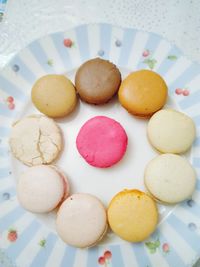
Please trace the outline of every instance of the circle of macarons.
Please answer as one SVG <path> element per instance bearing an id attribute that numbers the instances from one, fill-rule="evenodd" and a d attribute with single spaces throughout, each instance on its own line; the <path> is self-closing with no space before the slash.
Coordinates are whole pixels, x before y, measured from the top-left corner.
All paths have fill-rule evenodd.
<path id="1" fill-rule="evenodd" d="M 158 73 L 148 70 L 141 70 L 130 73 L 121 83 L 121 75 L 119 69 L 112 63 L 99 57 L 84 62 L 78 69 L 75 76 L 75 85 L 63 75 L 49 74 L 38 79 L 33 86 L 31 94 L 32 102 L 39 111 L 46 115 L 34 115 L 23 118 L 13 124 L 9 141 L 12 153 L 19 160 L 30 167 L 20 176 L 17 185 L 17 194 L 20 204 L 29 211 L 37 213 L 44 213 L 49 212 L 59 207 L 56 220 L 56 230 L 61 239 L 67 244 L 80 248 L 87 248 L 95 245 L 103 238 L 107 231 L 108 223 L 113 232 L 121 238 L 130 242 L 141 242 L 150 236 L 156 228 L 158 221 L 158 213 L 156 201 L 166 204 L 174 204 L 189 198 L 194 191 L 196 182 L 196 174 L 194 169 L 185 158 L 170 153 L 183 153 L 191 147 L 195 137 L 195 126 L 193 121 L 183 113 L 173 110 L 160 110 L 167 102 L 168 89 L 164 80 Z M 107 212 L 99 199 L 92 195 L 84 193 L 80 193 L 69 196 L 69 184 L 67 178 L 57 166 L 50 165 L 58 156 L 62 149 L 63 143 L 61 131 L 55 122 L 48 117 L 57 118 L 66 116 L 74 110 L 77 102 L 77 92 L 80 99 L 90 104 L 105 104 L 118 92 L 119 103 L 131 114 L 144 118 L 152 116 L 148 124 L 147 133 L 150 144 L 159 151 L 167 154 L 160 155 L 149 162 L 145 169 L 144 181 L 148 194 L 135 189 L 121 191 L 112 198 L 108 207 Z M 127 149 L 128 137 L 122 125 L 113 119 L 103 116 L 97 116 L 86 121 L 79 131 L 76 140 L 77 150 L 87 163 L 94 167 L 103 168 L 111 167 L 122 159 Z"/>
<path id="2" fill-rule="evenodd" d="M 115 195 L 111 201 L 109 205 L 107 213 L 108 217 L 108 221 L 111 228 L 113 232 L 123 239 L 130 242 L 140 242 L 148 238 L 152 234 L 156 227 L 158 220 L 158 213 L 157 209 L 156 204 L 152 198 L 143 192 L 136 190 L 124 190 Z"/>
<path id="3" fill-rule="evenodd" d="M 134 115 L 141 117 L 148 117 L 163 107 L 166 102 L 168 90 L 165 82 L 161 76 L 155 72 L 148 70 L 141 70 L 130 73 L 123 81 L 120 86 L 118 94 L 121 105 L 129 112 Z"/>
<path id="4" fill-rule="evenodd" d="M 37 213 L 44 213 L 49 212 L 53 210 L 65 199 L 66 199 L 69 193 L 69 185 L 68 181 L 66 177 L 57 167 L 50 165 L 37 165 L 39 166 L 34 166 L 27 169 L 20 177 L 17 183 L 17 193 L 18 199 L 23 208 L 27 209 L 29 211 Z"/>
<path id="5" fill-rule="evenodd" d="M 76 73 L 75 80 L 75 86 L 77 91 L 79 95 L 82 100 L 91 104 L 103 104 L 109 101 L 115 94 L 118 90 L 121 82 L 121 75 L 119 69 L 112 63 L 107 60 L 102 59 L 98 58 L 94 58 L 85 62 L 81 65 Z"/>
<path id="6" fill-rule="evenodd" d="M 190 163 L 183 157 L 173 154 L 162 154 L 150 161 L 146 167 L 144 175 L 144 182 L 146 187 L 148 191 L 155 200 L 166 203 L 170 204 L 174 204 L 185 200 L 191 196 L 195 189 L 196 181 L 196 174 L 194 169 Z"/>
<path id="7" fill-rule="evenodd" d="M 106 211 L 103 205 L 99 199 L 92 195 L 83 193 L 82 193 L 72 195 L 63 202 L 57 214 L 56 224 L 56 228 L 58 233 L 62 240 L 68 244 L 76 247 L 83 248 L 94 246 L 97 242 L 101 240 L 105 234 L 107 230 L 107 222 Z"/>
<path id="8" fill-rule="evenodd" d="M 109 167 L 115 164 L 120 160 L 121 160 L 124 155 L 126 151 L 128 139 L 125 131 L 123 127 L 116 121 L 110 118 L 103 116 L 96 116 L 86 122 L 81 128 L 78 134 L 76 141 L 77 148 L 82 157 L 91 165 L 95 167 L 104 168 Z"/>
<path id="9" fill-rule="evenodd" d="M 177 153 L 177 154 L 185 152 L 191 147 L 193 142 L 195 138 L 195 125 L 192 119 L 186 115 L 178 111 L 170 109 L 164 109 L 166 110 L 161 110 L 155 113 L 150 119 L 148 123 L 147 130 L 148 139 L 154 148 L 163 153 Z"/>
<path id="10" fill-rule="evenodd" d="M 34 115 L 28 116 L 19 120 L 13 124 L 9 141 L 12 153 L 19 160 L 25 164 L 29 166 L 43 164 L 49 164 L 55 160 L 58 156 L 62 148 L 63 142 L 61 133 L 60 129 L 56 123 L 51 119 L 43 115 L 38 114 Z"/>
<path id="11" fill-rule="evenodd" d="M 77 100 L 75 88 L 71 81 L 63 75 L 50 74 L 44 76 L 37 80 L 33 86 L 31 94 L 32 100 L 33 103 L 38 110 L 48 116 L 54 118 L 63 117 L 67 115 L 72 112 L 76 105 Z"/>

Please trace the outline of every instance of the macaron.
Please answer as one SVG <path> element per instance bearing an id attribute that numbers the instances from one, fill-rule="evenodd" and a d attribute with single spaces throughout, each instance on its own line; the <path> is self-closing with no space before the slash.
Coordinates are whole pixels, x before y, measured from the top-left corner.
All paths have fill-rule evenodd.
<path id="1" fill-rule="evenodd" d="M 126 151 L 128 139 L 125 131 L 121 124 L 114 120 L 110 118 L 103 116 L 96 116 L 87 121 L 81 128 L 76 139 L 76 145 L 80 155 L 84 158 L 86 162 L 95 167 L 104 168 L 110 167 L 120 161 L 124 155 Z"/>
<path id="2" fill-rule="evenodd" d="M 119 69 L 112 63 L 107 60 L 102 59 L 98 58 L 94 58 L 85 62 L 85 63 L 80 66 L 76 74 L 75 79 L 75 86 L 78 93 L 81 99 L 86 102 L 92 104 L 103 104 L 109 101 L 115 94 L 118 90 L 121 82 L 121 75 Z"/>
<path id="3" fill-rule="evenodd" d="M 56 228 L 59 235 L 62 240 L 69 245 L 77 247 L 82 248 L 90 247 L 95 245 L 102 239 L 105 234 L 107 230 L 107 220 L 106 211 L 103 205 L 99 199 L 92 195 L 83 193 L 78 193 L 80 194 L 75 194 L 66 199 L 62 204 L 57 214 L 56 224 Z"/>
<path id="4" fill-rule="evenodd" d="M 196 181 L 196 174 L 194 169 L 190 163 L 183 157 L 173 154 L 163 154 L 158 156 L 152 160 L 148 163 L 145 169 L 144 178 L 144 182 L 148 192 L 152 195 L 155 200 L 169 204 L 174 204 L 185 200 L 191 196 L 195 189 Z"/>
<path id="5" fill-rule="evenodd" d="M 17 185 L 17 195 L 19 202 L 22 206 L 22 207 L 31 212 L 38 213 L 44 213 L 49 212 L 53 210 L 65 199 L 66 199 L 69 193 L 69 184 L 67 179 L 63 172 L 55 166 L 49 165 L 50 166 L 40 165 L 38 166 L 34 166 L 27 169 L 19 178 Z"/>
<path id="6" fill-rule="evenodd" d="M 195 129 L 195 125 L 192 119 L 186 115 L 178 111 L 170 109 L 164 109 L 166 110 L 161 110 L 157 112 L 153 115 L 149 121 L 147 128 L 147 132 L 148 138 L 152 146 L 162 153 L 177 153 L 177 154 L 186 152 L 192 145 L 195 138 L 196 133 Z"/>
<path id="7" fill-rule="evenodd" d="M 16 158 L 25 164 L 29 166 L 44 164 L 48 164 L 54 161 L 58 156 L 62 148 L 63 144 L 62 136 L 61 131 L 57 124 L 51 119 L 42 115 L 31 115 L 23 118 L 14 123 L 12 127 L 9 142 L 12 153 Z"/>
<path id="8" fill-rule="evenodd" d="M 165 104 L 167 100 L 168 89 L 166 84 L 164 80 L 160 75 L 155 72 L 148 70 L 140 70 L 132 73 L 127 76 L 122 82 L 118 92 L 119 100 L 122 106 L 131 114 L 136 115 L 140 117 L 149 117 L 154 113 L 162 108 Z"/>
<path id="9" fill-rule="evenodd" d="M 121 238 L 127 241 L 132 242 L 139 242 L 143 241 L 149 237 L 153 233 L 156 228 L 158 221 L 158 213 L 156 204 L 154 200 L 149 196 L 143 192 L 138 190 L 134 189 L 132 190 L 125 190 L 120 192 L 114 196 L 109 205 L 107 213 L 108 217 L 108 221 L 111 228 L 113 232 Z"/>
<path id="10" fill-rule="evenodd" d="M 33 103 L 38 110 L 48 116 L 54 118 L 63 117 L 67 115 L 72 112 L 76 105 L 77 100 L 75 88 L 71 81 L 63 75 L 50 74 L 40 77 L 35 83 L 32 88 L 31 95 Z"/>

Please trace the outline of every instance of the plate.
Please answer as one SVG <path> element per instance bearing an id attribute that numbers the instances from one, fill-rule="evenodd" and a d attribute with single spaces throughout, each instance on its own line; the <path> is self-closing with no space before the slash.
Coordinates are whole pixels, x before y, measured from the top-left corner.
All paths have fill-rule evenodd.
<path id="1" fill-rule="evenodd" d="M 197 127 L 197 138 L 191 150 L 186 155 L 196 169 L 198 174 L 200 170 L 200 92 L 199 88 L 200 80 L 200 68 L 198 64 L 192 62 L 183 55 L 179 49 L 157 35 L 133 29 L 116 27 L 106 24 L 95 24 L 93 25 L 83 25 L 67 31 L 51 34 L 35 41 L 19 52 L 5 68 L 0 72 L 0 199 L 0 266 L 41 267 L 93 267 L 98 266 L 111 267 L 159 267 L 180 267 L 191 266 L 200 257 L 200 182 L 198 178 L 196 189 L 193 198 L 175 206 L 165 206 L 159 205 L 160 220 L 157 230 L 149 239 L 142 243 L 134 244 L 123 241 L 110 231 L 106 237 L 98 246 L 88 249 L 77 249 L 66 245 L 60 240 L 55 231 L 55 213 L 50 213 L 46 215 L 36 215 L 28 212 L 21 208 L 17 201 L 15 186 L 20 173 L 28 167 L 13 158 L 9 150 L 8 141 L 11 124 L 17 119 L 29 114 L 38 113 L 31 103 L 30 94 L 33 83 L 41 76 L 50 73 L 65 74 L 73 81 L 76 70 L 82 63 L 91 58 L 98 57 L 108 59 L 119 67 L 123 77 L 132 71 L 140 69 L 151 69 L 162 75 L 169 87 L 169 97 L 167 106 L 184 112 L 193 118 Z M 62 129 L 65 140 L 64 149 L 56 164 L 64 170 L 69 178 L 71 186 L 71 193 L 78 192 L 87 192 L 98 196 L 106 206 L 115 193 L 126 188 L 138 188 L 144 191 L 143 178 L 144 168 L 148 161 L 157 155 L 148 142 L 146 136 L 146 130 L 147 120 L 138 119 L 132 116 L 121 107 L 116 98 L 102 106 L 94 106 L 79 102 L 75 111 L 68 117 L 56 120 Z M 75 139 L 80 128 L 86 120 L 97 115 L 105 115 L 115 119 L 121 123 L 127 132 L 129 140 L 127 152 L 122 160 L 113 167 L 105 169 L 98 169 L 90 166 L 80 157 L 75 145 Z"/>

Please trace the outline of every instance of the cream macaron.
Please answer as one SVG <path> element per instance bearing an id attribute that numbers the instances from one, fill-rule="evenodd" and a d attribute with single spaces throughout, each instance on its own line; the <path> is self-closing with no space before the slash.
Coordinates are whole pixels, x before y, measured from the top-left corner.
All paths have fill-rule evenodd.
<path id="1" fill-rule="evenodd" d="M 150 142 L 154 148 L 163 153 L 178 153 L 176 154 L 182 153 L 186 151 L 191 147 L 196 135 L 195 130 L 195 125 L 192 119 L 186 115 L 182 113 L 175 110 L 169 109 L 164 109 L 166 110 L 161 110 L 154 114 L 149 121 L 147 131 L 148 138 Z"/>
<path id="2" fill-rule="evenodd" d="M 34 166 L 27 169 L 19 178 L 17 185 L 17 194 L 19 202 L 23 207 L 29 211 L 37 213 L 44 213 L 49 212 L 56 208 L 60 203 L 66 199 L 69 193 L 69 184 L 67 179 L 63 172 L 55 166 L 49 165 L 48 166 L 44 165 L 40 165 L 38 166 Z"/>
<path id="3" fill-rule="evenodd" d="M 143 192 L 138 190 L 134 189 L 132 190 L 125 190 L 120 192 L 114 196 L 110 203 L 107 211 L 109 224 L 114 233 L 123 239 L 130 242 L 140 242 L 144 240 L 150 236 L 154 231 L 158 222 L 158 213 L 156 204 L 154 200 L 149 196 Z"/>
<path id="4" fill-rule="evenodd" d="M 72 246 L 81 248 L 90 247 L 95 245 L 102 239 L 105 234 L 107 230 L 107 220 L 105 208 L 99 199 L 92 195 L 83 193 L 78 193 L 80 194 L 75 194 L 66 199 L 61 205 L 57 215 L 56 224 L 56 228 L 59 235 L 64 242 Z"/>
<path id="5" fill-rule="evenodd" d="M 149 162 L 145 169 L 144 178 L 144 182 L 146 187 L 149 192 L 154 198 L 154 199 L 164 203 L 173 204 L 180 202 L 187 199 L 191 196 L 195 189 L 196 181 L 196 174 L 194 169 L 190 163 L 183 157 L 173 154 L 163 154 L 158 156 Z"/>

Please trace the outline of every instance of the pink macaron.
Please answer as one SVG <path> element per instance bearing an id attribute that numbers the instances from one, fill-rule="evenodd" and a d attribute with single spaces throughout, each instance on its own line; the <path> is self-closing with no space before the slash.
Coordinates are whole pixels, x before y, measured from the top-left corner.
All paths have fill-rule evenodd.
<path id="1" fill-rule="evenodd" d="M 36 213 L 44 213 L 49 212 L 53 210 L 57 207 L 68 197 L 69 193 L 69 185 L 68 180 L 64 173 L 56 166 L 50 165 L 36 165 L 38 166 L 33 166 L 29 168 L 23 173 L 21 175 L 18 181 L 17 186 L 17 194 L 19 202 L 23 208 L 29 211 Z"/>
<path id="2" fill-rule="evenodd" d="M 107 217 L 105 208 L 101 201 L 93 195 L 84 193 L 77 193 L 79 194 L 74 194 L 69 197 L 63 202 L 58 211 L 56 221 L 56 229 L 58 234 L 63 241 L 69 245 L 81 248 L 84 248 L 94 246 L 103 238 L 107 231 Z"/>
<path id="3" fill-rule="evenodd" d="M 86 122 L 81 128 L 78 134 L 76 141 L 77 148 L 82 157 L 91 165 L 95 167 L 104 168 L 110 167 L 120 161 L 124 155 L 126 151 L 127 145 L 128 140 L 127 135 L 123 127 L 118 122 L 113 119 L 103 116 L 96 116 Z"/>

